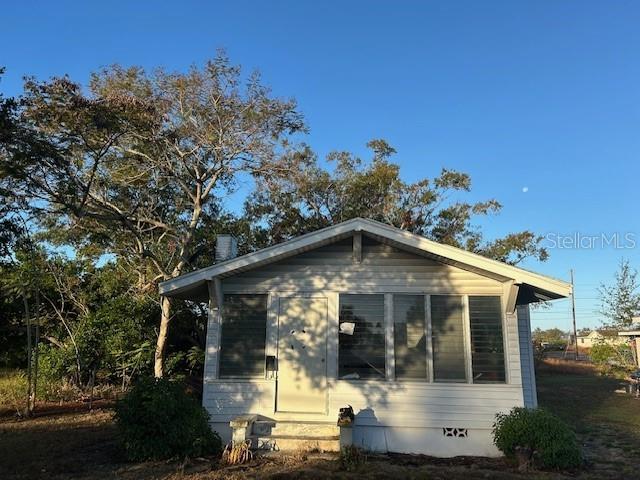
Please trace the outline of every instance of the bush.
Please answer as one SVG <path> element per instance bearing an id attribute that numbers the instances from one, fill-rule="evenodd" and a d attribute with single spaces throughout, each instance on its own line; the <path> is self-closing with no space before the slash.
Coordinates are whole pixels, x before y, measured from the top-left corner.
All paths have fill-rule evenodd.
<path id="1" fill-rule="evenodd" d="M 493 430 L 494 441 L 499 450 L 509 457 L 517 457 L 521 468 L 525 469 L 532 462 L 544 468 L 561 469 L 578 467 L 582 462 L 582 454 L 574 433 L 568 426 L 557 417 L 543 409 L 531 409 L 516 407 L 508 414 L 497 414 Z"/>
<path id="2" fill-rule="evenodd" d="M 165 379 L 142 378 L 136 383 L 127 395 L 116 404 L 116 423 L 128 457 L 132 460 L 163 459 L 220 453 L 222 445 L 219 436 L 211 430 L 208 424 L 208 414 L 197 401 L 186 393 L 183 384 Z"/>

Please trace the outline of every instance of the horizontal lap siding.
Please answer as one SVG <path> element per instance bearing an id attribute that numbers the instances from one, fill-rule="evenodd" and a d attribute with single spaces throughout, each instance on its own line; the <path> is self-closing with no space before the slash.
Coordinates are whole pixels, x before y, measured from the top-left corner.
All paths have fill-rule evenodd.
<path id="1" fill-rule="evenodd" d="M 353 405 L 357 424 L 373 426 L 380 425 L 403 427 L 438 427 L 452 426 L 464 428 L 490 428 L 494 422 L 496 413 L 509 411 L 514 405 L 522 405 L 521 386 L 495 386 L 424 384 L 379 381 L 357 382 L 335 381 L 330 385 L 328 415 L 323 419 L 327 421 L 334 421 L 340 408 L 349 405 Z M 252 413 L 278 418 L 278 414 L 274 414 L 275 383 L 267 381 L 257 384 L 245 382 L 230 383 L 221 381 L 206 384 L 203 402 L 210 414 L 212 422 L 226 422 L 238 415 Z M 323 420 L 319 417 L 299 416 L 312 420 Z"/>
<path id="2" fill-rule="evenodd" d="M 352 405 L 356 414 L 358 425 L 388 425 L 400 427 L 436 427 L 453 426 L 465 428 L 490 428 L 494 422 L 496 413 L 507 411 L 515 405 L 521 405 L 521 393 L 518 386 L 507 386 L 479 388 L 475 385 L 441 385 L 427 384 L 421 385 L 390 382 L 382 385 L 337 382 L 330 394 L 330 411 L 337 412 L 341 407 Z"/>
<path id="3" fill-rule="evenodd" d="M 351 240 L 327 246 L 263 267 L 222 279 L 225 293 L 240 292 L 276 294 L 297 292 L 316 293 L 332 297 L 336 292 L 351 293 L 405 293 L 503 295 L 503 285 L 498 281 L 426 258 L 375 243 L 364 237 L 361 264 L 353 264 Z M 505 318 L 505 353 L 510 384 L 490 385 L 444 384 L 375 380 L 356 382 L 340 381 L 333 378 L 337 372 L 337 351 L 336 332 L 329 331 L 329 398 L 327 414 L 323 417 L 313 416 L 314 420 L 335 421 L 339 408 L 352 404 L 357 415 L 357 424 L 417 427 L 434 427 L 491 428 L 496 413 L 523 404 L 517 323 L 515 314 Z M 212 416 L 212 421 L 225 422 L 238 414 L 253 413 L 279 418 L 275 412 L 275 381 L 227 382 L 205 378 L 204 404 Z M 338 322 L 330 308 L 329 328 L 337 330 Z M 268 327 L 269 342 L 273 343 L 275 323 Z M 271 316 L 278 304 L 275 300 L 269 309 Z M 299 417 L 311 420 L 311 416 L 299 415 Z"/>
<path id="4" fill-rule="evenodd" d="M 211 422 L 225 422 L 238 415 L 247 414 L 260 414 L 269 415 L 273 413 L 273 409 L 275 394 L 275 383 L 271 381 L 249 382 L 227 382 L 222 380 L 205 382 L 203 396 L 203 404 L 209 413 Z"/>
<path id="5" fill-rule="evenodd" d="M 381 244 L 373 245 L 364 242 L 361 264 L 354 264 L 352 258 L 352 249 L 350 241 L 343 242 L 323 247 L 268 266 L 246 272 L 224 279 L 223 285 L 226 292 L 311 291 L 333 291 L 352 292 L 356 291 L 405 292 L 502 294 L 502 286 L 499 282 L 462 269 L 442 264 L 426 258 Z"/>

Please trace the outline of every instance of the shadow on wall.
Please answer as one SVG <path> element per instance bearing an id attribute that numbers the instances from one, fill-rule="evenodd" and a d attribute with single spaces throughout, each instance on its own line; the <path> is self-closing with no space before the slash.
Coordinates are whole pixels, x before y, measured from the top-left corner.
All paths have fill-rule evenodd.
<path id="1" fill-rule="evenodd" d="M 379 428 L 384 426 L 377 418 L 373 409 L 368 407 L 358 411 L 355 416 L 352 437 L 353 444 L 358 446 L 368 451 L 377 452 L 388 452 L 389 448 L 385 428 Z"/>

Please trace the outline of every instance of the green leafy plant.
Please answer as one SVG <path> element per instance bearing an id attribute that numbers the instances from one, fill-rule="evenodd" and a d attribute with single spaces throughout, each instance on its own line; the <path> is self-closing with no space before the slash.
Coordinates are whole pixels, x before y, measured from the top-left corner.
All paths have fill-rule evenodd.
<path id="1" fill-rule="evenodd" d="M 366 455 L 364 451 L 360 448 L 356 446 L 352 445 L 341 447 L 339 460 L 340 466 L 343 470 L 350 471 L 355 471 L 362 465 L 366 462 Z"/>
<path id="2" fill-rule="evenodd" d="M 579 467 L 583 461 L 582 453 L 573 431 L 559 418 L 543 409 L 531 409 L 520 407 L 515 407 L 507 414 L 497 414 L 493 429 L 494 441 L 499 450 L 509 457 L 514 457 L 518 460 L 520 469 L 525 470 L 533 465 L 554 469 L 565 469 Z"/>
<path id="3" fill-rule="evenodd" d="M 217 433 L 212 431 L 208 424 L 208 414 L 197 400 L 187 394 L 183 384 L 164 379 L 141 378 L 132 388 L 125 397 L 116 404 L 116 423 L 128 457 L 133 460 L 180 458 L 211 454 L 220 454 L 222 447 L 221 441 Z"/>

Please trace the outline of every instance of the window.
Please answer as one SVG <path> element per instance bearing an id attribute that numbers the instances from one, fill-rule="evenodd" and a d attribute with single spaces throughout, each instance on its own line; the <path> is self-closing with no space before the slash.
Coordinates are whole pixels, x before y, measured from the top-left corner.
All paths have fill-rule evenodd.
<path id="1" fill-rule="evenodd" d="M 367 295 L 341 294 L 339 300 L 340 304 L 339 319 L 340 326 L 339 335 L 339 379 L 358 379 L 385 378 L 385 333 L 384 310 L 384 295 Z"/>
<path id="2" fill-rule="evenodd" d="M 503 343 L 501 298 L 497 296 L 469 296 L 469 313 L 471 337 L 472 365 L 474 383 L 500 383 L 505 381 L 504 347 Z"/>
<path id="3" fill-rule="evenodd" d="M 221 328 L 220 373 L 220 378 L 241 377 L 264 377 L 267 307 L 267 295 L 241 295 L 231 294 L 224 296 L 223 317 Z"/>
<path id="4" fill-rule="evenodd" d="M 451 296 L 433 295 L 431 299 L 432 336 L 434 381 L 441 382 L 466 382 L 465 356 L 465 349 L 462 300 L 462 296 Z"/>
<path id="5" fill-rule="evenodd" d="M 395 363 L 395 374 L 397 379 L 416 379 L 427 380 L 425 314 L 424 301 L 424 295 L 393 295 L 394 337 Z"/>

